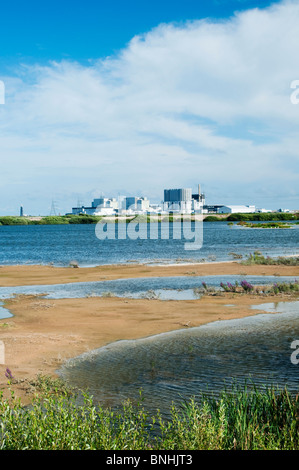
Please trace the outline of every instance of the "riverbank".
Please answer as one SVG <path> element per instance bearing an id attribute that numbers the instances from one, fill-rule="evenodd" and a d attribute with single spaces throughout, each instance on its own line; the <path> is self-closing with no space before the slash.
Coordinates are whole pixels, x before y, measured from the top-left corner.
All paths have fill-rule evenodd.
<path id="1" fill-rule="evenodd" d="M 168 301 L 106 297 L 96 297 L 76 299 L 47 299 L 42 296 L 19 296 L 5 301 L 5 305 L 14 316 L 0 321 L 0 340 L 5 344 L 5 364 L 0 365 L 0 387 L 5 394 L 9 394 L 5 372 L 7 367 L 11 370 L 14 378 L 12 386 L 24 403 L 29 402 L 34 390 L 29 383 L 39 374 L 55 376 L 58 368 L 67 360 L 88 351 L 119 340 L 140 338 L 178 329 L 198 326 L 215 321 L 239 318 L 258 314 L 264 310 L 252 310 L 251 305 L 259 305 L 264 302 L 290 300 L 290 295 L 282 294 L 266 297 L 247 294 L 243 295 L 223 292 L 219 295 L 204 295 L 201 299 L 186 301 Z M 95 268 L 58 268 L 46 266 L 1 266 L 0 271 L 0 286 L 8 286 L 43 284 L 60 284 L 65 283 L 155 276 L 241 274 L 299 276 L 299 266 L 244 266 L 236 262 L 193 265 L 161 266 L 127 265 L 119 266 L 102 266 Z"/>

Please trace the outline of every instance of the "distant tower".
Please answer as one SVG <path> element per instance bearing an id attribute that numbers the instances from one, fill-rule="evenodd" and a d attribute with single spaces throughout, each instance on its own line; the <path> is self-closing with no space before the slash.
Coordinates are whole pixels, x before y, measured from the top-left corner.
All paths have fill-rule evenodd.
<path id="1" fill-rule="evenodd" d="M 56 205 L 55 201 L 52 200 L 51 210 L 50 215 L 53 216 L 57 215 L 56 212 Z"/>
<path id="2" fill-rule="evenodd" d="M 24 216 L 23 207 L 24 206 L 20 206 L 20 217 L 23 217 Z"/>

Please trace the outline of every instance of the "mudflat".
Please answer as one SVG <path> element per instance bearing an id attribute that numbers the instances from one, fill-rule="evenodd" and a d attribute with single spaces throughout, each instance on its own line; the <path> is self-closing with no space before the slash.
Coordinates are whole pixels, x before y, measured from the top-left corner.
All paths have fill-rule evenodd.
<path id="1" fill-rule="evenodd" d="M 48 285 L 78 282 L 86 282 L 133 278 L 169 276 L 208 275 L 246 275 L 265 275 L 298 276 L 299 266 L 271 265 L 243 265 L 238 262 L 212 262 L 210 263 L 203 263 L 159 265 L 128 264 L 118 265 L 106 265 L 87 268 L 58 267 L 38 265 L 32 265 L 0 266 L 0 286 L 5 287 L 27 285 Z"/>
<path id="2" fill-rule="evenodd" d="M 8 366 L 14 377 L 12 387 L 24 403 L 29 402 L 32 391 L 29 383 L 38 374 L 56 376 L 57 369 L 67 360 L 88 351 L 122 339 L 136 339 L 178 329 L 193 327 L 219 320 L 235 319 L 257 314 L 264 311 L 251 309 L 252 305 L 285 300 L 290 300 L 289 296 L 281 295 L 266 297 L 249 294 L 223 293 L 216 295 L 205 295 L 195 300 L 168 301 L 152 299 L 130 299 L 111 297 L 97 297 L 53 300 L 38 296 L 17 296 L 5 301 L 5 305 L 14 316 L 0 321 L 0 340 L 5 344 L 5 364 L 0 364 L 0 388 L 6 397 L 9 393 L 5 371 Z M 245 266 L 235 262 L 230 263 L 215 263 L 198 265 L 154 266 L 131 265 L 111 266 L 103 266 L 95 268 L 58 268 L 46 266 L 1 266 L 0 271 L 0 286 L 47 284 L 60 284 L 64 283 L 153 276 L 233 274 L 282 275 L 299 276 L 299 268 L 283 266 Z"/>

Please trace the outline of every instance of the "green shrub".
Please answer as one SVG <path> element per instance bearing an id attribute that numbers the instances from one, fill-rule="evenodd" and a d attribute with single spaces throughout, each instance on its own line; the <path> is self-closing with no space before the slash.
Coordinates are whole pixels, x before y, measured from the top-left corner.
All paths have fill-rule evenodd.
<path id="1" fill-rule="evenodd" d="M 63 216 L 46 216 L 48 217 L 44 217 L 38 221 L 36 221 L 36 224 L 39 225 L 54 225 L 69 224 L 68 219 Z"/>
<path id="2" fill-rule="evenodd" d="M 145 450 L 153 449 L 160 450 L 264 450 L 299 450 L 299 398 L 291 395 L 286 389 L 280 390 L 270 387 L 262 390 L 255 387 L 233 387 L 229 390 L 225 390 L 217 397 L 205 396 L 199 397 L 197 402 L 191 400 L 184 402 L 179 406 L 171 406 L 169 418 L 162 418 L 158 410 L 154 416 L 145 411 L 141 403 L 124 402 L 118 410 L 105 409 L 95 404 L 90 396 L 84 393 L 78 395 L 57 383 L 43 379 L 37 385 L 41 393 L 36 394 L 31 406 L 25 406 L 12 394 L 11 400 L 4 400 L 0 394 L 0 449 L 5 450 Z"/>
<path id="3" fill-rule="evenodd" d="M 259 251 L 256 251 L 252 254 L 248 255 L 246 260 L 242 261 L 241 260 L 241 264 L 248 265 L 278 265 L 295 266 L 299 266 L 299 257 L 284 257 L 272 258 L 268 256 L 266 257 L 262 255 Z"/>
<path id="4" fill-rule="evenodd" d="M 207 216 L 204 218 L 204 222 L 213 222 L 224 221 L 228 220 L 227 218 L 223 218 L 215 216 Z"/>
<path id="5" fill-rule="evenodd" d="M 7 226 L 14 225 L 27 225 L 31 223 L 28 219 L 21 217 L 4 216 L 0 218 L 0 221 L 1 225 Z"/>
<path id="6" fill-rule="evenodd" d="M 80 215 L 76 216 L 73 216 L 68 219 L 68 223 L 71 224 L 95 224 L 101 220 L 101 217 L 94 216 L 90 215 Z"/>

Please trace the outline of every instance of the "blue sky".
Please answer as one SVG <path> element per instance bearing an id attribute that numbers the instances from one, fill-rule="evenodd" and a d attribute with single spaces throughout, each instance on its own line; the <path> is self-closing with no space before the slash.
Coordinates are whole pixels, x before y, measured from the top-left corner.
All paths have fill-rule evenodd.
<path id="1" fill-rule="evenodd" d="M 299 8 L 296 1 L 268 2 L 212 0 L 208 2 L 192 1 L 74 1 L 61 2 L 11 1 L 1 6 L 0 57 L 0 78 L 5 84 L 5 104 L 0 106 L 0 155 L 2 167 L 0 185 L 0 214 L 17 214 L 22 203 L 27 214 L 49 214 L 54 199 L 59 213 L 69 212 L 78 200 L 87 205 L 96 196 L 145 195 L 157 203 L 162 198 L 164 187 L 195 187 L 199 181 L 205 191 L 208 204 L 251 204 L 272 209 L 282 208 L 299 209 L 298 186 L 298 127 L 299 107 L 290 102 L 290 83 L 299 78 L 295 57 L 299 36 L 298 28 Z"/>
<path id="2" fill-rule="evenodd" d="M 1 6 L 1 27 L 0 36 L 2 47 L 1 59 L 4 66 L 6 61 L 13 63 L 23 60 L 30 62 L 69 59 L 84 61 L 113 54 L 124 47 L 134 36 L 148 31 L 162 23 L 180 23 L 190 20 L 196 20 L 210 17 L 220 19 L 229 17 L 238 11 L 254 7 L 265 7 L 272 3 L 268 1 L 237 0 L 233 1 L 225 0 L 211 0 L 207 1 L 191 0 L 94 0 L 32 1 L 13 0 Z"/>

